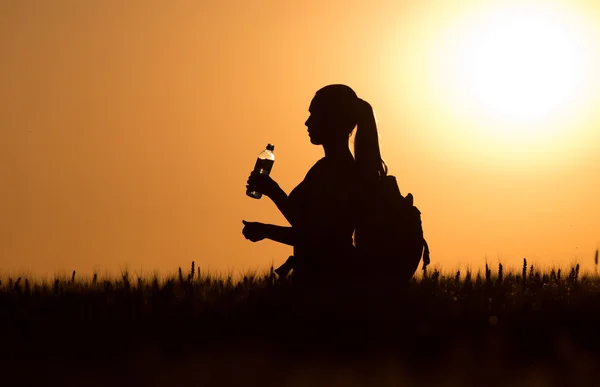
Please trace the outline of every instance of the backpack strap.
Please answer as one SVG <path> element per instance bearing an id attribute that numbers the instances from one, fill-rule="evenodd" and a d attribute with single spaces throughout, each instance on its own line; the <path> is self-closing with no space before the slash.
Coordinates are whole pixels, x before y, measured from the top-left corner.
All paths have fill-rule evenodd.
<path id="1" fill-rule="evenodd" d="M 423 237 L 423 245 L 424 249 L 423 254 L 423 270 L 427 269 L 426 268 L 430 263 L 430 253 L 428 245 L 425 239 Z M 409 206 L 411 206 L 416 209 L 419 213 L 420 215 L 420 210 L 419 212 L 418 208 L 414 207 L 414 198 L 412 194 L 408 193 L 405 198 L 405 199 Z"/>
<path id="2" fill-rule="evenodd" d="M 423 239 L 424 250 L 423 257 L 423 271 L 430 263 L 430 253 L 428 245 L 425 239 Z"/>

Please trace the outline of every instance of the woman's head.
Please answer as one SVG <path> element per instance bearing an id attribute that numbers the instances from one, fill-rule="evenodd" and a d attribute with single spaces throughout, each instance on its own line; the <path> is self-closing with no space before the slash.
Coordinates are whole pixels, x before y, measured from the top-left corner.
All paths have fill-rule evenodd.
<path id="1" fill-rule="evenodd" d="M 332 84 L 324 87 L 317 91 L 311 102 L 309 109 L 310 115 L 305 124 L 307 126 L 311 142 L 316 145 L 320 145 L 339 142 L 348 140 L 354 129 L 358 125 L 354 146 L 354 152 L 358 168 L 364 176 L 376 178 L 387 175 L 387 166 L 381 157 L 378 139 L 377 128 L 373 112 L 370 105 L 358 97 L 356 93 L 348 86 L 340 84 Z"/>
<path id="2" fill-rule="evenodd" d="M 311 142 L 316 145 L 321 145 L 328 142 L 337 141 L 341 139 L 348 139 L 357 123 L 356 112 L 355 106 L 358 98 L 355 92 L 349 86 L 338 84 L 326 86 L 318 90 L 311 102 L 309 109 L 310 115 L 305 124 L 307 126 Z"/>

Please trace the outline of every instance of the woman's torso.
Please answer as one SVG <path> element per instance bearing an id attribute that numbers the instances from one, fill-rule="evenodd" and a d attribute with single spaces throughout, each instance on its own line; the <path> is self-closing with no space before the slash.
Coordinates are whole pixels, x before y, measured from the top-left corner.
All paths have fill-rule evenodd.
<path id="1" fill-rule="evenodd" d="M 356 166 L 354 159 L 350 158 L 339 160 L 322 158 L 310 169 L 305 178 L 289 195 L 289 208 L 293 221 L 292 225 L 295 229 L 298 238 L 294 248 L 294 255 L 302 259 L 305 263 L 320 267 L 341 265 L 353 252 L 353 233 L 356 226 L 357 187 Z"/>

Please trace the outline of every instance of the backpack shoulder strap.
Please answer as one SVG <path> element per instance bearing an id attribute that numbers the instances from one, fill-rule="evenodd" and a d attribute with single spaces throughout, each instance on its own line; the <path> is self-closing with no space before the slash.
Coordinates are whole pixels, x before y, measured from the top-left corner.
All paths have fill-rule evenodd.
<path id="1" fill-rule="evenodd" d="M 423 241 L 424 248 L 423 259 L 423 267 L 424 271 L 425 269 L 430 263 L 430 253 L 428 245 L 426 240 L 424 238 Z"/>
<path id="2" fill-rule="evenodd" d="M 423 270 L 427 269 L 426 268 L 430 263 L 430 253 L 428 245 L 426 240 L 423 237 L 423 245 L 424 249 L 422 258 L 423 260 Z M 405 198 L 405 199 L 410 206 L 412 206 L 420 215 L 420 212 L 416 206 L 414 206 L 414 198 L 412 194 L 408 193 Z"/>

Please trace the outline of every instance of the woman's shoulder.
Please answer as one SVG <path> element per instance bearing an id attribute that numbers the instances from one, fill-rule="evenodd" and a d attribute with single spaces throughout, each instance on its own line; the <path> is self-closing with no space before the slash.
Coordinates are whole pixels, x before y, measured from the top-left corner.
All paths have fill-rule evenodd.
<path id="1" fill-rule="evenodd" d="M 342 180 L 354 180 L 357 175 L 357 169 L 354 160 L 336 160 L 328 159 L 324 157 L 315 163 L 307 175 L 310 179 L 317 179 L 325 182 L 338 183 Z"/>
<path id="2" fill-rule="evenodd" d="M 309 170 L 306 175 L 307 177 L 323 173 L 328 167 L 326 158 L 324 157 L 320 159 L 309 169 Z"/>

